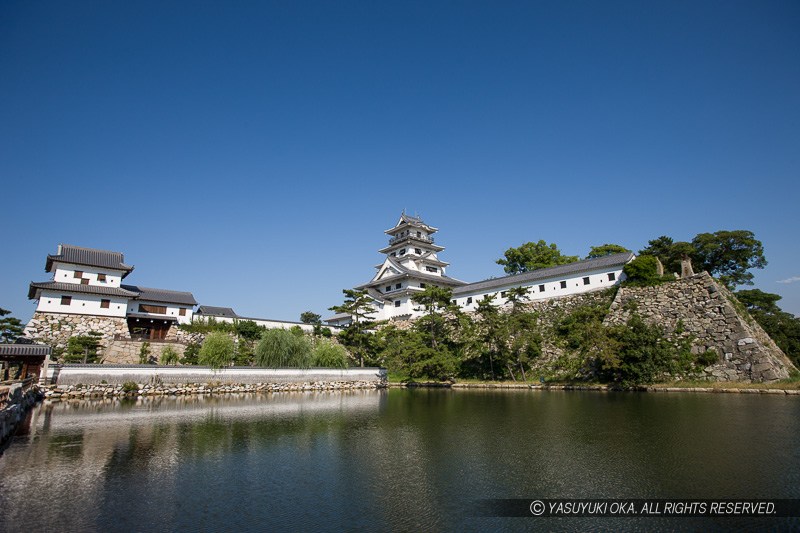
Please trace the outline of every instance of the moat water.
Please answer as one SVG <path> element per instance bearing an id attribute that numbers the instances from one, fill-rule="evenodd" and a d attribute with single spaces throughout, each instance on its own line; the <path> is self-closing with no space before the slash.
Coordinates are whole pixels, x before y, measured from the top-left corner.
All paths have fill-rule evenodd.
<path id="1" fill-rule="evenodd" d="M 25 434 L 16 435 L 0 457 L 0 531 L 329 531 L 352 530 L 404 531 L 587 530 L 710 530 L 798 529 L 797 518 L 503 518 L 474 516 L 474 501 L 489 498 L 549 499 L 554 498 L 800 498 L 800 397 L 739 394 L 693 394 L 394 389 L 390 390 L 69 402 L 43 404 L 34 410 Z"/>

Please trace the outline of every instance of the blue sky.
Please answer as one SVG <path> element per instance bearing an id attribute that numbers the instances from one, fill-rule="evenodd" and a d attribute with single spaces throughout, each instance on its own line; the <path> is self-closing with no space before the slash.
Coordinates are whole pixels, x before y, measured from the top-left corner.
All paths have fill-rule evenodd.
<path id="1" fill-rule="evenodd" d="M 613 241 L 637 250 L 662 234 L 681 240 L 722 229 L 750 229 L 763 241 L 769 265 L 756 273 L 756 287 L 783 295 L 782 307 L 800 315 L 800 282 L 778 283 L 800 276 L 797 235 L 800 224 L 800 3 L 792 1 L 748 2 L 345 2 L 38 2 L 9 0 L 0 4 L 0 168 L 5 244 L 0 263 L 0 305 L 27 321 L 35 305 L 26 299 L 28 282 L 48 279 L 43 262 L 60 242 L 121 251 L 136 268 L 128 281 L 139 285 L 192 291 L 201 304 L 232 306 L 243 315 L 295 320 L 304 309 L 321 313 L 341 301 L 341 290 L 370 280 L 388 229 L 404 208 L 438 227 L 450 275 L 470 282 L 503 274 L 496 261 L 508 247 L 539 239 L 557 243 L 564 253 L 586 255 L 590 246 Z"/>

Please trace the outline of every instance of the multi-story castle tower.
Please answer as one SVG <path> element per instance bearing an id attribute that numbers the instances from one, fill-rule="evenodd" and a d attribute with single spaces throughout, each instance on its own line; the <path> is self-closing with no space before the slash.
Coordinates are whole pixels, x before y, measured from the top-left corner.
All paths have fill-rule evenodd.
<path id="1" fill-rule="evenodd" d="M 438 229 L 428 225 L 418 217 L 413 217 L 403 213 L 395 226 L 385 231 L 389 238 L 388 246 L 380 250 L 386 257 L 382 264 L 376 266 L 377 272 L 371 281 L 355 288 L 367 291 L 375 302 L 376 314 L 373 319 L 382 320 L 400 317 L 414 317 L 422 315 L 417 306 L 411 300 L 412 296 L 430 286 L 455 287 L 466 283 L 447 276 L 445 272 L 448 263 L 439 260 L 437 254 L 446 248 L 434 243 L 433 235 Z"/>

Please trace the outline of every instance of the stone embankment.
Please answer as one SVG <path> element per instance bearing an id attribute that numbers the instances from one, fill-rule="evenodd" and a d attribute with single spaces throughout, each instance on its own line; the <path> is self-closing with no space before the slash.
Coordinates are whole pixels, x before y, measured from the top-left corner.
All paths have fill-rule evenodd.
<path id="1" fill-rule="evenodd" d="M 652 287 L 620 287 L 605 321 L 606 325 L 625 324 L 634 312 L 643 317 L 644 321 L 661 325 L 670 336 L 688 335 L 693 339 L 693 349 L 697 354 L 709 350 L 717 354 L 718 362 L 704 369 L 707 379 L 715 381 L 770 382 L 788 378 L 790 370 L 794 369 L 792 363 L 768 335 L 749 315 L 734 296 L 707 273 L 703 272 L 688 278 Z"/>
<path id="2" fill-rule="evenodd" d="M 13 433 L 17 426 L 25 417 L 29 408 L 36 404 L 42 398 L 43 394 L 37 384 L 26 388 L 23 383 L 15 383 L 8 386 L 0 387 L 0 422 L 0 445 L 2 445 Z"/>
<path id="3" fill-rule="evenodd" d="M 109 384 L 87 385 L 74 385 L 50 386 L 44 393 L 46 399 L 53 401 L 80 399 L 96 399 L 114 397 L 205 395 L 237 393 L 259 393 L 304 392 L 369 389 L 375 389 L 385 387 L 383 383 L 372 381 L 339 381 L 335 382 L 321 381 L 320 382 L 286 383 L 226 384 L 200 383 L 195 383 L 180 385 L 164 385 L 136 384 L 135 388 L 131 386 Z"/>

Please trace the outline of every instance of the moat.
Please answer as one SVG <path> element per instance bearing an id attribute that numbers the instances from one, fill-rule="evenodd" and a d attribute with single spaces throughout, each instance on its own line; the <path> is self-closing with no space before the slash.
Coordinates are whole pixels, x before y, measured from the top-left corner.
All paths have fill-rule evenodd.
<path id="1" fill-rule="evenodd" d="M 800 498 L 800 400 L 795 396 L 719 394 L 655 394 L 607 392 L 392 389 L 386 390 L 87 401 L 44 403 L 33 410 L 26 434 L 15 436 L 0 458 L 0 531 L 32 529 L 76 531 L 407 530 L 510 530 L 661 529 L 798 528 L 799 519 L 625 518 L 479 518 L 470 515 L 475 500 L 490 498 Z"/>

